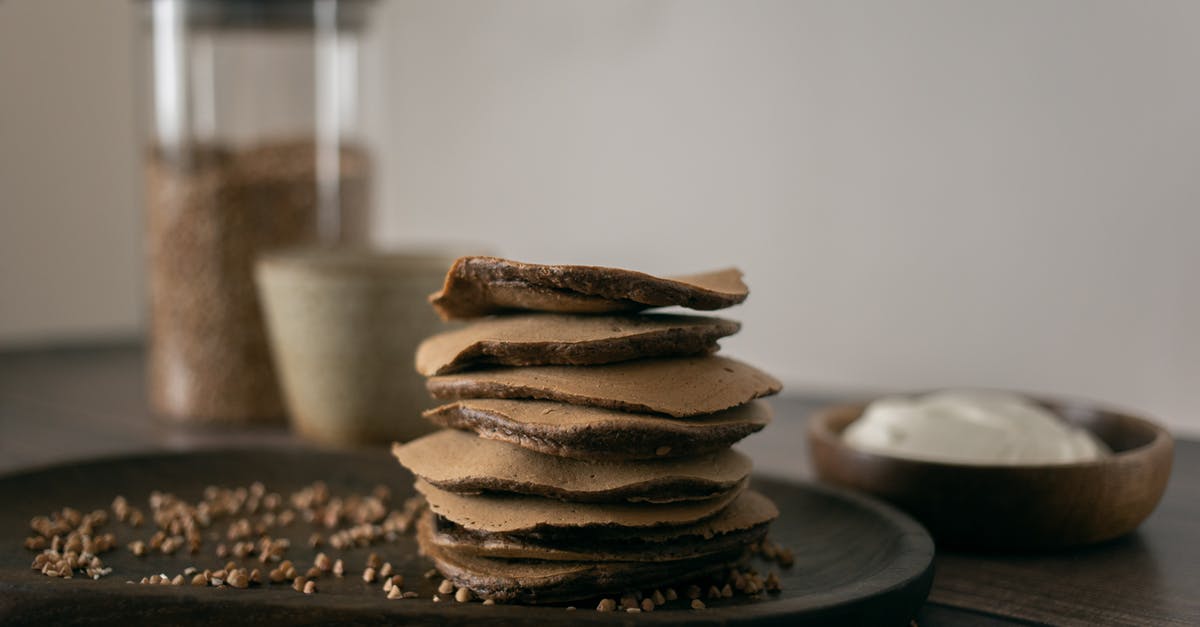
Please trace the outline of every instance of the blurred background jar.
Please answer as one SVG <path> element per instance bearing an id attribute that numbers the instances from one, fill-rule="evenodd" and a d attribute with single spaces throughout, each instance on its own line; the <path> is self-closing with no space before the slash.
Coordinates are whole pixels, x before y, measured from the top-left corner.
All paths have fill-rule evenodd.
<path id="1" fill-rule="evenodd" d="M 253 279 L 254 261 L 268 251 L 298 246 L 359 244 L 366 240 L 372 152 L 363 128 L 368 94 L 380 93 L 367 76 L 372 1 L 366 0 L 143 0 L 141 4 L 148 141 L 145 150 L 146 245 L 149 263 L 150 330 L 147 363 L 150 404 L 157 414 L 180 421 L 245 423 L 281 420 L 285 412 L 276 380 Z"/>

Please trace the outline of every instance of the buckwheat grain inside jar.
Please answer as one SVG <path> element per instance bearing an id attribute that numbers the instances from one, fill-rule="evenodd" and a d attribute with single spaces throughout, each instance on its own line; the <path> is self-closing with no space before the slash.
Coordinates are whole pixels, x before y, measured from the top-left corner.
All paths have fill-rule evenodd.
<path id="1" fill-rule="evenodd" d="M 364 133 L 365 95 L 380 93 L 369 81 L 370 0 L 145 0 L 140 4 L 143 23 L 148 139 L 144 155 L 150 314 L 147 366 L 150 403 L 157 415 L 183 421 L 247 423 L 280 420 L 285 410 L 276 381 L 252 274 L 254 261 L 265 252 L 298 245 L 360 243 L 366 238 L 372 153 Z"/>

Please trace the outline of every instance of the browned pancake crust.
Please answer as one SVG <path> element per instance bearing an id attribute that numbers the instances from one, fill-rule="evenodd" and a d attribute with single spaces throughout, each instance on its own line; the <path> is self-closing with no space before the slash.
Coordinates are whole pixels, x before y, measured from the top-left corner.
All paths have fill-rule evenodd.
<path id="1" fill-rule="evenodd" d="M 526 403 L 551 407 L 557 404 L 543 401 L 511 401 L 495 399 L 473 399 L 448 404 L 426 411 L 425 418 L 440 426 L 473 431 L 481 437 L 505 441 L 547 454 L 586 460 L 637 460 L 694 456 L 723 449 L 764 428 L 771 421 L 771 408 L 762 400 L 719 413 L 686 419 L 671 419 L 647 415 L 608 411 L 598 412 L 594 420 L 573 424 L 559 424 L 527 421 L 504 406 Z"/>
<path id="2" fill-rule="evenodd" d="M 418 478 L 413 487 L 426 499 L 429 509 L 465 528 L 484 533 L 554 534 L 581 529 L 623 529 L 630 533 L 696 523 L 717 516 L 742 493 L 748 481 L 743 481 L 733 488 L 709 499 L 658 503 L 572 503 L 535 496 L 506 494 L 463 495 L 445 491 Z"/>
<path id="3" fill-rule="evenodd" d="M 490 318 L 461 329 L 444 332 L 427 339 L 418 347 L 416 361 L 418 372 L 427 376 L 451 373 L 482 366 L 585 365 L 605 364 L 642 358 L 703 354 L 717 352 L 717 339 L 737 333 L 741 325 L 737 322 L 719 318 L 657 314 L 609 316 L 573 316 L 558 314 L 530 314 Z"/>
<path id="4" fill-rule="evenodd" d="M 763 538 L 767 531 L 767 523 L 751 529 L 732 532 L 709 538 L 691 538 L 640 546 L 635 543 L 621 546 L 610 543 L 585 542 L 574 544 L 560 542 L 551 544 L 539 543 L 531 539 L 497 534 L 476 534 L 462 529 L 443 519 L 435 520 L 432 542 L 443 548 L 464 554 L 495 559 L 527 559 L 547 561 L 648 562 L 676 561 L 701 557 L 747 547 Z"/>
<path id="5" fill-rule="evenodd" d="M 740 452 L 729 449 L 691 458 L 636 461 L 589 461 L 547 455 L 505 442 L 483 438 L 455 430 L 442 430 L 403 444 L 393 444 L 392 453 L 403 466 L 435 487 L 458 494 L 503 493 L 531 495 L 577 502 L 612 503 L 630 502 L 661 503 L 711 499 L 737 487 L 751 471 L 751 460 Z"/>
<path id="6" fill-rule="evenodd" d="M 690 417 L 722 411 L 779 392 L 782 384 L 769 374 L 737 360 L 715 355 L 706 357 L 643 360 L 595 366 L 540 366 L 469 372 L 433 377 L 426 381 L 427 390 L 437 399 L 490 398 L 513 399 L 539 399 L 632 412 L 663 414 L 674 417 Z"/>
<path id="7" fill-rule="evenodd" d="M 664 278 L 629 270 L 593 266 L 532 264 L 492 257 L 464 257 L 457 260 L 448 272 L 443 290 L 429 298 L 440 315 L 447 319 L 476 317 L 511 310 L 533 310 L 569 313 L 595 313 L 629 311 L 650 307 L 681 306 L 699 310 L 716 310 L 743 302 L 749 293 L 739 272 L 733 268 L 701 274 Z"/>
<path id="8" fill-rule="evenodd" d="M 572 601 L 641 588 L 660 587 L 721 573 L 730 567 L 746 561 L 749 553 L 742 547 L 726 552 L 696 558 L 664 562 L 558 562 L 505 560 L 474 556 L 441 547 L 432 541 L 432 520 L 423 516 L 418 523 L 417 540 L 422 553 L 433 561 L 438 571 L 457 586 L 468 588 L 478 596 L 503 601 L 517 601 L 534 604 Z"/>
<path id="9" fill-rule="evenodd" d="M 442 547 L 473 555 L 506 559 L 533 559 L 555 561 L 666 561 L 691 558 L 733 549 L 737 546 L 747 546 L 763 537 L 769 523 L 778 516 L 778 510 L 770 500 L 753 490 L 747 490 L 719 514 L 711 519 L 696 524 L 630 533 L 604 529 L 584 529 L 562 530 L 554 533 L 514 534 L 473 532 L 430 512 L 433 522 L 433 542 Z"/>

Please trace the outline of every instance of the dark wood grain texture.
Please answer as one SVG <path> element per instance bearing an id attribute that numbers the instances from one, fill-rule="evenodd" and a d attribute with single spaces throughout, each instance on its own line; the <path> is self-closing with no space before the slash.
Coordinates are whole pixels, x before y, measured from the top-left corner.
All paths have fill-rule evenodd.
<path id="1" fill-rule="evenodd" d="M 1200 442 L 1177 439 L 1171 477 L 1159 506 L 1133 534 L 1124 539 L 1081 550 L 1052 554 L 970 554 L 939 550 L 931 596 L 917 617 L 921 627 L 944 625 L 1051 624 L 1200 625 L 1200 447 Z M 298 446 L 298 441 L 283 428 L 232 429 L 179 427 L 156 421 L 145 409 L 141 349 L 134 343 L 0 352 L 0 473 L 95 455 L 213 447 Z M 806 416 L 826 404 L 867 399 L 869 395 L 805 395 L 771 399 L 777 418 L 767 431 L 749 438 L 738 446 L 754 458 L 757 472 L 793 479 L 811 476 L 806 443 Z"/>
<path id="2" fill-rule="evenodd" d="M 338 623 L 365 624 L 384 619 L 430 624 L 506 620 L 513 624 L 585 624 L 612 619 L 591 611 L 566 612 L 564 603 L 553 607 L 507 606 L 431 602 L 435 584 L 421 576 L 433 564 L 418 556 L 413 538 L 404 535 L 398 542 L 344 551 L 323 548 L 334 558 L 344 558 L 351 572 L 346 578 L 320 577 L 317 595 L 300 595 L 285 584 L 256 587 L 244 590 L 126 584 L 160 572 L 172 577 L 189 566 L 217 569 L 225 562 L 214 555 L 215 538 L 198 554 L 135 556 L 123 548 L 103 556 L 114 572 L 102 580 L 48 578 L 28 568 L 34 553 L 15 544 L 0 545 L 0 621 L 11 624 L 71 621 L 80 615 L 99 622 L 120 622 L 128 608 L 141 608 L 173 623 L 212 624 L 257 620 L 298 624 Z M 778 503 L 782 516 L 771 531 L 774 540 L 796 551 L 796 565 L 788 570 L 766 563 L 755 564 L 760 571 L 778 570 L 784 592 L 756 601 L 745 597 L 709 601 L 709 608 L 699 612 L 688 609 L 686 599 L 662 607 L 638 622 L 673 624 L 905 625 L 923 602 L 932 579 L 933 541 L 915 521 L 878 502 L 831 488 L 759 479 L 754 485 Z M 331 453 L 293 448 L 137 455 L 66 465 L 0 479 L 0 502 L 13 504 L 0 513 L 0 538 L 20 537 L 27 532 L 29 518 L 69 505 L 83 511 L 102 508 L 118 493 L 142 508 L 152 490 L 168 492 L 191 502 L 199 499 L 206 485 L 246 486 L 256 480 L 285 495 L 319 479 L 325 481 L 334 496 L 368 492 L 378 483 L 389 485 L 396 500 L 412 495 L 411 476 L 388 455 L 377 452 Z M 371 550 L 393 564 L 422 599 L 386 600 L 379 583 L 365 584 L 358 576 Z M 307 536 L 321 527 L 298 521 L 281 531 L 293 544 L 286 557 L 307 569 L 317 552 L 306 545 Z M 112 521 L 120 543 L 150 538 L 152 525 L 136 529 Z M 238 563 L 248 568 L 260 566 L 252 557 Z M 226 527 L 218 521 L 209 531 L 218 532 Z"/>
<path id="3" fill-rule="evenodd" d="M 1114 453 L 1096 461 L 1037 465 L 975 465 L 905 459 L 859 450 L 843 442 L 842 431 L 861 416 L 866 406 L 860 403 L 830 406 L 814 414 L 809 421 L 809 443 L 817 476 L 824 481 L 879 496 L 910 513 L 927 526 L 944 548 L 1017 549 L 1059 549 L 1111 540 L 1131 532 L 1153 511 L 1165 490 L 1173 455 L 1173 440 L 1163 428 L 1135 416 L 1075 403 L 1044 403 L 1051 411 L 1098 436 Z"/>

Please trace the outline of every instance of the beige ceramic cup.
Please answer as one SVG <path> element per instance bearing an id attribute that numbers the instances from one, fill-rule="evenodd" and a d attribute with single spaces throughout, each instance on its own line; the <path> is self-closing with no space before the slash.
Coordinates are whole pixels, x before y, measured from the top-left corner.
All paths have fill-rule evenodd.
<path id="1" fill-rule="evenodd" d="M 433 404 L 414 366 L 414 353 L 420 340 L 444 329 L 426 298 L 439 289 L 455 256 L 448 253 L 412 253 L 335 249 L 308 249 L 275 253 L 258 260 L 256 278 L 275 364 L 293 428 L 305 438 L 327 444 L 350 445 L 409 440 L 433 429 L 420 413 Z"/>

